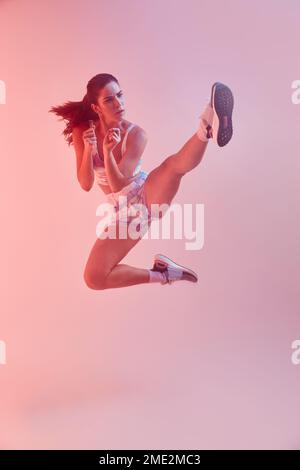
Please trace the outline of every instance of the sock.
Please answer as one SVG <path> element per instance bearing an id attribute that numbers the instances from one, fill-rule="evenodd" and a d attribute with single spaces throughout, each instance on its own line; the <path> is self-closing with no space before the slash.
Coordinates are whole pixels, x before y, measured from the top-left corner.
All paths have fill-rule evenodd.
<path id="1" fill-rule="evenodd" d="M 213 121 L 213 117 L 214 113 L 212 106 L 208 103 L 200 116 L 199 115 L 200 120 L 199 124 L 199 128 L 196 133 L 200 141 L 207 142 L 212 136 L 210 132 Z"/>
<path id="2" fill-rule="evenodd" d="M 150 269 L 149 272 L 149 281 L 150 283 L 155 282 L 165 283 L 166 281 L 166 276 L 162 273 L 158 271 L 154 271 Z"/>

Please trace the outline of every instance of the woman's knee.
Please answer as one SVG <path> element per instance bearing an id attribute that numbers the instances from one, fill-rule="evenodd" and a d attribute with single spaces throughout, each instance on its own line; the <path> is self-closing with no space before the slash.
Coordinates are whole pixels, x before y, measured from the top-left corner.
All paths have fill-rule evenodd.
<path id="1" fill-rule="evenodd" d="M 91 268 L 87 266 L 84 272 L 84 280 L 86 284 L 90 289 L 97 290 L 104 290 L 106 287 L 106 279 L 108 274 L 103 271 L 96 269 Z"/>

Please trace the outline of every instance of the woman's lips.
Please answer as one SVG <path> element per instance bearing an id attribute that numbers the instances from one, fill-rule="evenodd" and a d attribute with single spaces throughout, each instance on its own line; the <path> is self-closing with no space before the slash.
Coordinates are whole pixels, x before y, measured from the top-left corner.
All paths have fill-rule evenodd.
<path id="1" fill-rule="evenodd" d="M 117 111 L 116 114 L 120 114 L 124 112 L 124 110 L 119 110 L 121 111 Z"/>

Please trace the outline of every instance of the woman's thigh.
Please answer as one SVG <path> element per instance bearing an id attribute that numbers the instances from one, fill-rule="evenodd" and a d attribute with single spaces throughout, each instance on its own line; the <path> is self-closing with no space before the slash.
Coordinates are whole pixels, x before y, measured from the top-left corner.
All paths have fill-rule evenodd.
<path id="1" fill-rule="evenodd" d="M 146 197 L 148 207 L 151 208 L 151 204 L 166 204 L 170 205 L 179 188 L 181 179 L 183 175 L 176 172 L 172 163 L 172 156 L 168 157 L 157 167 L 152 170 L 149 174 L 144 184 L 144 190 Z"/>
<path id="2" fill-rule="evenodd" d="M 98 286 L 105 282 L 105 279 L 111 271 L 128 253 L 139 241 L 141 237 L 134 239 L 128 236 L 125 238 L 104 238 L 106 239 L 97 238 L 90 253 L 85 267 L 84 276 L 85 280 L 91 288 L 94 282 Z M 117 222 L 117 232 L 118 234 L 119 225 Z"/>

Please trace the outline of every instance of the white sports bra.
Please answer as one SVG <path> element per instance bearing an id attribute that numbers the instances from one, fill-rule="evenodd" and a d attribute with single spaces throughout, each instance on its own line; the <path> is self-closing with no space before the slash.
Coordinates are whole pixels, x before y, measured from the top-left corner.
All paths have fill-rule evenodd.
<path id="1" fill-rule="evenodd" d="M 99 156 L 98 152 L 96 152 L 93 156 L 93 165 L 95 176 L 95 177 L 97 184 L 102 185 L 109 186 L 108 180 L 107 179 L 105 167 L 104 168 L 103 162 Z M 122 145 L 121 149 L 121 153 L 123 157 L 126 148 L 126 144 L 127 138 L 129 131 L 136 125 L 132 123 L 128 128 L 125 134 Z M 137 175 L 141 170 L 141 165 L 142 159 L 140 159 L 134 171 L 133 176 L 133 177 Z"/>

